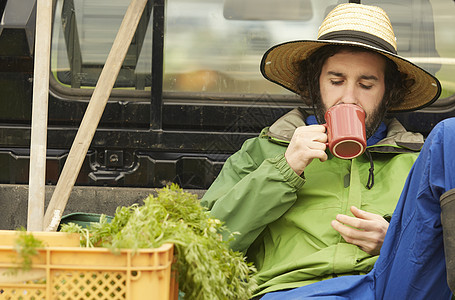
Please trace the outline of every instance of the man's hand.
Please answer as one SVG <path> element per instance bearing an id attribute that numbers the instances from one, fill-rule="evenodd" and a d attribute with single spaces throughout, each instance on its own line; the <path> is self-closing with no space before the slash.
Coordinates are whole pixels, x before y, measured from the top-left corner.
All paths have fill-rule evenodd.
<path id="1" fill-rule="evenodd" d="M 354 206 L 351 206 L 351 211 L 355 217 L 339 214 L 331 223 L 332 227 L 339 232 L 346 242 L 356 245 L 362 250 L 371 255 L 379 255 L 389 224 L 382 216 L 361 210 Z"/>
<path id="2" fill-rule="evenodd" d="M 328 158 L 325 152 L 327 139 L 326 128 L 322 125 L 311 125 L 309 126 L 303 126 L 296 129 L 289 145 L 285 153 L 285 158 L 292 169 L 300 176 L 303 172 L 305 168 L 315 157 L 325 162 Z"/>

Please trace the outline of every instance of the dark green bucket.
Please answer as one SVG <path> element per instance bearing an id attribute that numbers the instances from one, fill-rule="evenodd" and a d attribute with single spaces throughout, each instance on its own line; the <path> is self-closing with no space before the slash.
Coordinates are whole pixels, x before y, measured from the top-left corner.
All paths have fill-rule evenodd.
<path id="1" fill-rule="evenodd" d="M 59 225 L 58 231 L 59 231 L 62 224 L 74 223 L 81 226 L 81 227 L 86 228 L 92 223 L 98 223 L 100 219 L 101 215 L 102 214 L 90 213 L 75 212 L 67 215 L 63 216 Z M 112 216 L 107 216 L 106 214 L 106 218 L 109 223 L 113 218 Z"/>

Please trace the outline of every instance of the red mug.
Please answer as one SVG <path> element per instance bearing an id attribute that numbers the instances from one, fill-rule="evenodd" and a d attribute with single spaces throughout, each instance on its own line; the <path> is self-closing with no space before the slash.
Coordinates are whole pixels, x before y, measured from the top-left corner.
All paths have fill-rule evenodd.
<path id="1" fill-rule="evenodd" d="M 327 130 L 328 140 L 327 144 L 331 153 L 335 156 L 342 159 L 352 159 L 364 153 L 367 143 L 365 125 L 365 113 L 363 109 L 357 105 L 351 104 L 339 104 L 329 108 L 325 114 L 326 125 L 324 124 Z"/>

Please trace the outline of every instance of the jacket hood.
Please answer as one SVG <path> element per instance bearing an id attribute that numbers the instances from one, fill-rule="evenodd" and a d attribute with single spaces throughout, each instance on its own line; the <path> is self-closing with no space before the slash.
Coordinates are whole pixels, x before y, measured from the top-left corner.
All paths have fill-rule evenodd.
<path id="1" fill-rule="evenodd" d="M 370 152 L 400 153 L 407 152 L 415 152 L 420 151 L 424 142 L 424 138 L 422 134 L 407 131 L 397 119 L 393 118 L 384 120 L 387 126 L 387 133 L 386 137 L 378 142 L 374 145 L 368 147 Z M 295 108 L 281 117 L 262 134 L 268 137 L 273 142 L 288 144 L 292 137 L 296 128 L 302 126 L 306 126 L 305 120 L 309 115 L 301 108 Z"/>

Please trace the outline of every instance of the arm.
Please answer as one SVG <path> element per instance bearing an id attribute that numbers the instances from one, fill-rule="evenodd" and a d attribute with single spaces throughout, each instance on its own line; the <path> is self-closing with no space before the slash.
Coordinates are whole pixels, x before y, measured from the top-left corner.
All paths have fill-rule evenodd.
<path id="1" fill-rule="evenodd" d="M 268 224 L 278 219 L 296 202 L 296 190 L 303 186 L 304 180 L 300 175 L 313 158 L 318 158 L 323 161 L 327 159 L 325 151 L 327 138 L 324 126 L 315 125 L 313 126 L 304 126 L 297 128 L 284 155 L 281 146 L 275 145 L 264 139 L 254 139 L 246 142 L 240 151 L 236 153 L 227 160 L 221 173 L 203 198 L 201 203 L 210 209 L 213 216 L 223 221 L 231 232 L 238 232 L 241 234 L 231 243 L 231 247 L 236 250 L 246 250 Z"/>
<path id="2" fill-rule="evenodd" d="M 214 217 L 223 221 L 230 231 L 240 233 L 231 243 L 231 247 L 235 250 L 245 251 L 267 225 L 280 217 L 292 206 L 296 199 L 295 191 L 304 184 L 304 180 L 296 174 L 287 164 L 283 154 L 279 154 L 272 158 L 267 158 L 257 165 L 246 148 L 250 145 L 247 145 L 227 160 L 221 173 L 202 199 L 202 204 L 208 207 Z"/>

